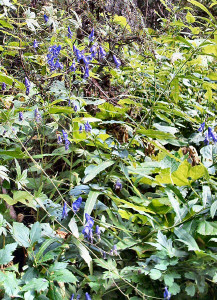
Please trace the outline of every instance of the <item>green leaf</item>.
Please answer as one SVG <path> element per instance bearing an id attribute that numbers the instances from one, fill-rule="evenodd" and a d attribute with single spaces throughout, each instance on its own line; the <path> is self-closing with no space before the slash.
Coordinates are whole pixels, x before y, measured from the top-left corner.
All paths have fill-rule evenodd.
<path id="1" fill-rule="evenodd" d="M 166 192 L 173 208 L 176 214 L 179 219 L 180 223 L 181 221 L 181 211 L 180 209 L 178 200 L 174 197 L 172 192 L 170 190 L 166 189 Z"/>
<path id="2" fill-rule="evenodd" d="M 9 205 L 13 205 L 17 203 L 16 201 L 13 201 L 15 200 L 8 195 L 6 194 L 0 194 L 0 198 L 7 202 Z"/>
<path id="3" fill-rule="evenodd" d="M 197 232 L 202 235 L 217 235 L 217 222 L 212 222 L 202 221 L 204 222 L 200 222 L 198 227 Z"/>
<path id="4" fill-rule="evenodd" d="M 36 242 L 41 238 L 41 227 L 39 222 L 35 222 L 37 223 L 34 223 L 31 229 L 30 233 L 30 237 L 31 245 L 32 245 Z"/>
<path id="5" fill-rule="evenodd" d="M 84 213 L 84 221 L 85 219 L 85 213 L 89 214 L 90 216 L 93 209 L 98 197 L 101 193 L 99 192 L 93 191 L 92 190 L 89 194 L 85 204 Z"/>
<path id="6" fill-rule="evenodd" d="M 58 270 L 53 272 L 49 278 L 52 280 L 54 280 L 58 282 L 71 283 L 76 283 L 77 281 L 77 279 L 69 270 L 65 269 L 61 269 L 63 270 Z"/>
<path id="7" fill-rule="evenodd" d="M 195 240 L 188 232 L 181 228 L 175 228 L 174 232 L 179 239 L 181 241 L 188 246 L 188 250 L 191 251 L 200 251 L 200 250 Z"/>
<path id="8" fill-rule="evenodd" d="M 86 183 L 90 181 L 95 178 L 98 174 L 107 168 L 114 164 L 114 161 L 107 161 L 100 164 L 101 165 L 96 166 L 93 168 L 91 170 L 89 174 L 85 176 L 84 181 L 83 179 L 83 183 Z"/>
<path id="9" fill-rule="evenodd" d="M 16 222 L 13 223 L 12 233 L 14 238 L 20 246 L 24 247 L 26 248 L 30 246 L 29 230 L 24 224 Z"/>
<path id="10" fill-rule="evenodd" d="M 12 256 L 13 251 L 17 248 L 17 243 L 13 243 L 11 244 L 7 244 L 4 249 L 1 249 L 0 252 L 0 265 L 4 265 L 7 264 L 12 261 L 12 260 L 14 256 Z"/>
<path id="11" fill-rule="evenodd" d="M 19 284 L 18 286 L 19 281 L 16 277 L 16 273 L 8 272 L 2 273 L 4 272 L 0 272 L 0 283 L 3 283 L 3 286 L 5 290 L 5 293 L 9 295 L 8 296 L 12 298 L 19 297 L 18 292 L 19 294 Z"/>
<path id="12" fill-rule="evenodd" d="M 69 223 L 68 225 L 74 237 L 79 238 L 79 233 L 75 218 L 72 218 Z"/>
<path id="13" fill-rule="evenodd" d="M 215 23 L 215 18 L 207 8 L 202 4 L 197 1 L 193 0 L 188 0 L 188 2 L 189 2 L 196 6 L 200 8 L 210 16 L 213 20 Z"/>
<path id="14" fill-rule="evenodd" d="M 188 295 L 192 297 L 194 297 L 196 290 L 195 285 L 193 283 L 189 283 L 185 289 L 185 290 L 187 294 Z"/>
<path id="15" fill-rule="evenodd" d="M 180 286 L 176 283 L 174 283 L 171 287 L 170 285 L 169 291 L 170 291 L 172 295 L 177 295 L 180 291 Z"/>
<path id="16" fill-rule="evenodd" d="M 48 288 L 49 285 L 49 281 L 43 278 L 34 278 L 31 280 L 23 286 L 22 290 L 25 291 L 34 290 L 39 293 L 39 292 L 44 291 Z"/>
<path id="17" fill-rule="evenodd" d="M 188 11 L 187 16 L 186 14 L 186 18 L 187 22 L 192 23 L 196 22 L 195 21 L 195 17 Z"/>
<path id="18" fill-rule="evenodd" d="M 211 216 L 213 219 L 216 213 L 217 207 L 217 199 L 211 206 L 210 211 Z"/>
<path id="19" fill-rule="evenodd" d="M 45 250 L 53 243 L 57 241 L 56 238 L 51 238 L 53 239 L 48 239 L 43 243 L 35 257 L 36 261 L 39 261 L 42 257 Z"/>
<path id="20" fill-rule="evenodd" d="M 173 134 L 164 132 L 163 131 L 159 131 L 151 129 L 147 130 L 145 129 L 141 129 L 136 132 L 143 134 L 148 137 L 150 138 L 162 140 L 173 139 L 175 138 Z"/>
<path id="21" fill-rule="evenodd" d="M 155 269 L 152 269 L 149 274 L 151 278 L 151 279 L 156 280 L 160 278 L 162 274 L 159 270 Z"/>
<path id="22" fill-rule="evenodd" d="M 73 240 L 75 245 L 76 245 L 79 250 L 80 255 L 84 260 L 87 264 L 89 268 L 91 276 L 93 272 L 92 259 L 89 253 L 89 252 L 85 246 L 78 240 L 74 240 L 76 239 Z"/>

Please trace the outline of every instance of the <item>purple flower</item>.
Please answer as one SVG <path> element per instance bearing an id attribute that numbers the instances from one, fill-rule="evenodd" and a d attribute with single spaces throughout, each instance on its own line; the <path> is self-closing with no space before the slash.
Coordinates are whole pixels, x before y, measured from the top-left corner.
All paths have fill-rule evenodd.
<path id="1" fill-rule="evenodd" d="M 35 39 L 33 43 L 33 46 L 35 49 L 39 47 L 39 45 L 36 39 Z"/>
<path id="2" fill-rule="evenodd" d="M 79 128 L 79 133 L 82 133 L 83 132 L 83 128 L 81 124 Z"/>
<path id="3" fill-rule="evenodd" d="M 83 78 L 86 79 L 89 77 L 89 68 L 87 64 L 86 66 L 84 76 Z"/>
<path id="4" fill-rule="evenodd" d="M 45 13 L 44 15 L 44 19 L 46 23 L 48 22 L 49 18 Z"/>
<path id="5" fill-rule="evenodd" d="M 90 296 L 86 291 L 85 296 L 85 300 L 91 300 L 91 297 Z"/>
<path id="6" fill-rule="evenodd" d="M 101 240 L 100 235 L 101 233 L 99 225 L 96 225 L 96 227 L 95 232 L 97 236 L 99 241 Z"/>
<path id="7" fill-rule="evenodd" d="M 29 88 L 30 86 L 30 82 L 26 76 L 25 79 L 25 84 L 26 88 Z"/>
<path id="8" fill-rule="evenodd" d="M 71 100 L 68 100 L 68 106 L 72 107 L 71 106 Z"/>
<path id="9" fill-rule="evenodd" d="M 101 59 L 104 59 L 106 57 L 106 53 L 102 46 L 100 46 L 99 49 L 99 54 Z"/>
<path id="10" fill-rule="evenodd" d="M 70 26 L 68 26 L 68 38 L 72 39 L 72 35 L 73 35 L 71 31 Z"/>
<path id="11" fill-rule="evenodd" d="M 119 192 L 122 188 L 122 184 L 119 179 L 118 179 L 115 184 L 115 186 L 114 184 L 115 190 L 119 190 Z"/>
<path id="12" fill-rule="evenodd" d="M 78 108 L 77 105 L 74 105 L 74 112 L 77 112 Z"/>
<path id="13" fill-rule="evenodd" d="M 66 218 L 68 215 L 67 209 L 67 205 L 66 202 L 64 202 L 62 214 L 62 219 Z"/>
<path id="14" fill-rule="evenodd" d="M 81 296 L 82 295 L 78 294 L 76 300 L 80 300 Z"/>
<path id="15" fill-rule="evenodd" d="M 73 62 L 71 66 L 69 67 L 70 71 L 71 71 L 75 72 L 76 70 L 75 60 L 73 60 Z"/>
<path id="16" fill-rule="evenodd" d="M 63 130 L 62 129 L 63 139 L 66 140 L 68 139 L 68 134 Z"/>
<path id="17" fill-rule="evenodd" d="M 215 144 L 217 141 L 217 137 L 216 136 L 210 127 L 208 127 L 208 139 L 212 139 Z"/>
<path id="18" fill-rule="evenodd" d="M 39 122 L 41 120 L 41 116 L 38 110 L 38 108 L 36 108 L 34 112 L 34 116 L 36 120 L 36 122 Z"/>
<path id="19" fill-rule="evenodd" d="M 84 123 L 85 131 L 86 133 L 91 132 L 92 128 L 93 127 L 89 124 L 88 120 L 85 125 Z"/>
<path id="20" fill-rule="evenodd" d="M 59 46 L 54 45 L 54 46 L 49 47 L 49 53 L 47 55 L 48 60 L 48 64 L 50 67 L 50 71 L 54 71 L 58 69 L 63 69 L 63 65 L 59 62 L 58 56 L 60 52 L 61 48 L 60 44 Z"/>
<path id="21" fill-rule="evenodd" d="M 90 60 L 96 57 L 97 52 L 96 47 L 96 45 L 92 45 L 90 49 L 91 54 L 90 59 Z"/>
<path id="22" fill-rule="evenodd" d="M 205 126 L 205 122 L 203 122 L 200 126 L 198 130 L 198 132 L 202 132 L 203 131 Z"/>
<path id="23" fill-rule="evenodd" d="M 2 86 L 2 91 L 6 90 L 6 85 L 3 81 Z"/>
<path id="24" fill-rule="evenodd" d="M 121 62 L 114 54 L 113 56 L 114 61 L 117 69 L 118 68 L 119 68 L 121 64 Z"/>
<path id="25" fill-rule="evenodd" d="M 165 290 L 163 295 L 164 297 L 164 299 L 168 299 L 169 300 L 171 297 L 171 293 L 169 292 L 167 287 L 165 287 Z"/>
<path id="26" fill-rule="evenodd" d="M 94 221 L 92 217 L 91 217 L 86 213 L 85 212 L 86 223 L 84 229 L 82 230 L 82 234 L 84 234 L 84 237 L 92 243 L 93 241 L 93 232 L 92 228 L 94 224 Z"/>
<path id="27" fill-rule="evenodd" d="M 113 247 L 113 251 L 114 255 L 118 256 L 116 255 L 118 255 L 117 249 L 117 246 L 115 244 Z"/>
<path id="28" fill-rule="evenodd" d="M 93 42 L 94 38 L 95 38 L 94 35 L 94 28 L 93 28 L 89 36 L 89 41 L 92 42 Z"/>
<path id="29" fill-rule="evenodd" d="M 75 299 L 74 298 L 74 294 L 73 293 L 70 299 L 71 300 Z"/>
<path id="30" fill-rule="evenodd" d="M 23 121 L 24 117 L 22 112 L 19 112 L 19 121 Z"/>
<path id="31" fill-rule="evenodd" d="M 102 256 L 103 254 L 103 259 L 106 259 L 106 252 L 104 250 L 103 252 Z"/>
<path id="32" fill-rule="evenodd" d="M 72 207 L 74 212 L 76 213 L 80 208 L 82 201 L 82 197 L 80 197 L 73 203 Z"/>
<path id="33" fill-rule="evenodd" d="M 65 141 L 65 150 L 69 150 L 70 141 L 67 139 Z"/>
<path id="34" fill-rule="evenodd" d="M 80 61 L 83 57 L 83 51 L 80 51 L 79 48 L 78 50 L 74 44 L 73 46 L 73 50 L 75 55 L 76 55 L 78 62 L 80 62 Z"/>
<path id="35" fill-rule="evenodd" d="M 26 95 L 28 96 L 30 92 L 30 88 L 28 86 L 26 89 Z"/>
<path id="36" fill-rule="evenodd" d="M 57 138 L 57 143 L 60 144 L 62 143 L 62 140 L 61 135 L 58 135 Z"/>
<path id="37" fill-rule="evenodd" d="M 209 145 L 209 142 L 208 133 L 205 133 L 205 137 L 204 141 L 205 145 Z"/>

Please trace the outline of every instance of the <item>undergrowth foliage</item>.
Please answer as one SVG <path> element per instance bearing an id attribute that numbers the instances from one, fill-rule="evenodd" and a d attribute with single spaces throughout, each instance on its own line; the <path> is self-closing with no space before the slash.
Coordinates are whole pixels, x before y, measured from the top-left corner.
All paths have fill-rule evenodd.
<path id="1" fill-rule="evenodd" d="M 98 1 L 99 9 L 93 11 L 88 1 L 65 1 L 30 1 L 0 0 L 0 54 L 1 58 L 0 71 L 1 92 L 0 97 L 0 259 L 0 299 L 132 299 L 215 299 L 217 278 L 216 261 L 217 223 L 215 219 L 217 207 L 216 157 L 217 153 L 216 91 L 217 85 L 217 42 L 216 19 L 209 10 L 217 5 L 215 0 L 211 1 L 210 8 L 194 0 L 189 0 L 185 7 L 167 5 L 167 1 L 161 1 L 169 13 L 170 18 L 161 20 L 160 29 L 145 28 L 141 18 L 141 28 L 134 32 L 123 16 L 112 15 L 102 8 L 103 1 Z M 194 8 L 201 10 L 205 17 L 196 16 Z"/>

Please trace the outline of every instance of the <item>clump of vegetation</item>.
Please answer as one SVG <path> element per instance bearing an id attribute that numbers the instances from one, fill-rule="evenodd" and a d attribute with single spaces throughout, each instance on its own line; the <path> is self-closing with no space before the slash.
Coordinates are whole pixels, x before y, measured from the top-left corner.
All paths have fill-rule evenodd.
<path id="1" fill-rule="evenodd" d="M 137 29 L 130 26 L 125 17 L 106 11 L 98 1 L 94 7 L 87 1 L 72 2 L 68 1 L 32 1 L 0 0 L 0 31 L 1 35 L 0 94 L 0 232 L 0 291 L 1 299 L 130 299 L 215 299 L 217 278 L 216 261 L 217 224 L 215 220 L 217 205 L 216 157 L 217 153 L 216 89 L 217 85 L 217 40 L 216 19 L 213 14 L 217 5 L 214 0 L 206 6 L 196 0 L 189 0 L 186 6 L 160 1 L 168 17 L 159 16 L 158 25 L 155 29 L 145 27 L 143 16 Z"/>

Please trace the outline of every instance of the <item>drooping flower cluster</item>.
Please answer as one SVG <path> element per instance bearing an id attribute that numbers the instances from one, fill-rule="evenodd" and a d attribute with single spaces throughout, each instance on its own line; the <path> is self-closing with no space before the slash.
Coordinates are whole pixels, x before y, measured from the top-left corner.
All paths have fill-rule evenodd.
<path id="1" fill-rule="evenodd" d="M 63 138 L 65 142 L 65 150 L 69 150 L 70 141 L 68 139 L 68 134 L 63 130 L 62 129 L 63 137 Z"/>
<path id="2" fill-rule="evenodd" d="M 93 127 L 89 124 L 88 120 L 84 125 L 85 129 L 85 132 L 88 132 L 86 133 L 91 132 L 92 128 Z"/>
<path id="3" fill-rule="evenodd" d="M 59 58 L 58 58 L 61 48 L 61 46 L 54 45 L 54 46 L 49 47 L 49 54 L 47 54 L 48 62 L 49 68 L 50 66 L 50 71 L 54 71 L 58 69 L 63 69 L 63 65 L 59 62 Z"/>
<path id="4" fill-rule="evenodd" d="M 72 207 L 74 212 L 76 213 L 80 208 L 82 201 L 82 197 L 78 197 L 78 199 L 73 203 Z"/>
<path id="5" fill-rule="evenodd" d="M 66 218 L 68 215 L 67 209 L 67 205 L 66 202 L 64 202 L 62 214 L 62 219 Z"/>
<path id="6" fill-rule="evenodd" d="M 169 292 L 167 287 L 165 287 L 164 294 L 163 293 L 164 299 L 168 299 L 169 300 L 171 297 L 171 293 Z"/>
<path id="7" fill-rule="evenodd" d="M 113 255 L 117 256 L 118 254 L 117 250 L 117 246 L 115 245 L 114 245 L 112 250 L 111 248 L 110 254 Z"/>
<path id="8" fill-rule="evenodd" d="M 208 129 L 205 133 L 205 135 L 204 133 L 205 137 L 204 141 L 205 145 L 209 145 L 209 144 L 211 140 L 215 143 L 217 142 L 217 135 L 213 131 L 211 127 L 208 127 Z M 205 127 L 205 122 L 203 122 L 200 126 L 198 130 L 198 132 L 202 133 L 204 131 Z"/>
<path id="9" fill-rule="evenodd" d="M 25 78 L 25 82 L 26 92 L 27 97 L 28 96 L 30 91 L 30 82 L 28 78 L 26 76 Z"/>
<path id="10" fill-rule="evenodd" d="M 6 85 L 3 81 L 2 86 L 2 91 L 6 90 Z"/>
<path id="11" fill-rule="evenodd" d="M 122 184 L 119 179 L 118 179 L 115 184 L 114 186 L 116 191 L 120 191 L 122 188 Z"/>
<path id="12" fill-rule="evenodd" d="M 37 123 L 40 122 L 41 118 L 41 116 L 38 110 L 38 108 L 36 108 L 34 112 L 34 116 Z"/>
<path id="13" fill-rule="evenodd" d="M 84 237 L 92 243 L 93 243 L 93 230 L 92 228 L 94 224 L 94 220 L 93 219 L 89 214 L 85 213 L 86 223 L 84 229 L 83 228 L 82 232 L 84 235 Z"/>
<path id="14" fill-rule="evenodd" d="M 23 113 L 24 112 L 19 112 L 19 121 L 23 121 L 24 118 Z"/>
<path id="15" fill-rule="evenodd" d="M 39 47 L 39 45 L 36 39 L 35 39 L 33 43 L 33 46 L 35 49 Z"/>

